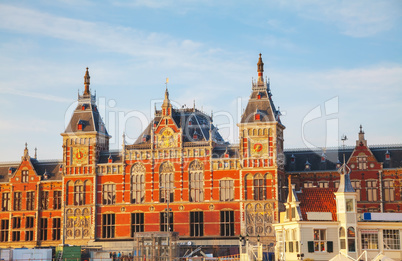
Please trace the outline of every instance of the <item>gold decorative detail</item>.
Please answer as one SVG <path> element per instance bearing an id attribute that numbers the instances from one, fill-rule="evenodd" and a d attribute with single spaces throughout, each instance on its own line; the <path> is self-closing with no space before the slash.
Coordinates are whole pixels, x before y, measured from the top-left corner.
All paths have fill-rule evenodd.
<path id="1" fill-rule="evenodd" d="M 160 168 L 159 172 L 162 173 L 170 173 L 174 172 L 174 168 L 172 164 L 169 162 L 164 162 L 160 167 Z"/>
<path id="2" fill-rule="evenodd" d="M 156 135 L 158 147 L 161 148 L 166 148 L 177 147 L 177 140 L 178 140 L 177 136 L 174 132 L 173 129 L 166 127 L 160 132 L 161 133 Z"/>
<path id="3" fill-rule="evenodd" d="M 88 161 L 88 148 L 86 147 L 75 147 L 77 148 L 73 148 L 73 164 L 79 164 L 77 165 L 86 164 Z"/>
<path id="4" fill-rule="evenodd" d="M 144 174 L 146 171 L 145 166 L 140 163 L 136 163 L 132 166 L 131 170 L 131 174 Z"/>
<path id="5" fill-rule="evenodd" d="M 182 205 L 180 205 L 179 208 L 180 211 L 183 211 L 185 207 Z"/>
<path id="6" fill-rule="evenodd" d="M 189 168 L 191 170 L 198 170 L 203 171 L 204 169 L 204 165 L 201 161 L 197 160 L 195 160 L 191 162 Z"/>
<path id="7" fill-rule="evenodd" d="M 258 139 L 250 139 L 250 155 L 253 156 L 260 156 L 265 153 L 265 154 L 268 153 L 268 139 L 266 138 L 262 138 Z"/>
<path id="8" fill-rule="evenodd" d="M 150 211 L 154 211 L 155 207 L 154 209 L 154 206 L 150 206 L 149 209 Z"/>
<path id="9" fill-rule="evenodd" d="M 121 207 L 120 211 L 123 212 L 127 211 L 126 210 L 126 208 L 125 207 Z"/>
<path id="10" fill-rule="evenodd" d="M 210 211 L 214 210 L 215 206 L 214 208 L 214 204 L 210 204 L 209 206 L 209 210 L 212 210 Z"/>

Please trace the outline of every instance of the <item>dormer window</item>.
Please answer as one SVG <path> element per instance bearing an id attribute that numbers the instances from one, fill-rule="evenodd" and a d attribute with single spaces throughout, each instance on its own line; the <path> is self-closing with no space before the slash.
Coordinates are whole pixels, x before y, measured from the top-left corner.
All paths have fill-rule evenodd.
<path id="1" fill-rule="evenodd" d="M 83 130 L 84 124 L 84 122 L 80 120 L 79 120 L 77 125 L 77 129 L 79 130 Z"/>
<path id="2" fill-rule="evenodd" d="M 255 115 L 255 120 L 261 120 L 261 115 L 257 112 Z"/>
<path id="3" fill-rule="evenodd" d="M 342 164 L 338 158 L 336 165 L 336 168 L 339 169 L 340 168 Z"/>
<path id="4" fill-rule="evenodd" d="M 197 140 L 198 138 L 198 133 L 196 132 L 194 132 L 193 137 L 194 140 Z"/>
<path id="5" fill-rule="evenodd" d="M 86 105 L 84 103 L 81 108 L 81 110 L 85 110 L 86 109 Z"/>
<path id="6" fill-rule="evenodd" d="M 323 164 L 326 160 L 326 155 L 323 153 L 322 153 L 321 157 L 321 161 Z"/>
<path id="7" fill-rule="evenodd" d="M 307 159 L 305 164 L 305 168 L 306 172 L 307 170 L 311 170 L 311 165 Z"/>
<path id="8" fill-rule="evenodd" d="M 142 142 L 146 142 L 147 140 L 147 136 L 145 135 L 143 135 L 142 140 Z"/>
<path id="9" fill-rule="evenodd" d="M 390 154 L 388 150 L 387 151 L 385 154 L 385 160 L 390 160 Z"/>
<path id="10" fill-rule="evenodd" d="M 260 100 L 262 95 L 260 91 L 257 96 L 257 99 Z"/>
<path id="11" fill-rule="evenodd" d="M 292 153 L 291 159 L 291 163 L 294 164 L 295 162 L 295 157 Z"/>
<path id="12" fill-rule="evenodd" d="M 111 155 L 110 155 L 108 159 L 108 163 L 113 163 L 113 159 Z"/>

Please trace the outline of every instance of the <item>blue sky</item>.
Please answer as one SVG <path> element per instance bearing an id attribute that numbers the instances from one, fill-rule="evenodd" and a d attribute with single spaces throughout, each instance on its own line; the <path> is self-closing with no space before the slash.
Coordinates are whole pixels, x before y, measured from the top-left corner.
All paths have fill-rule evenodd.
<path id="1" fill-rule="evenodd" d="M 152 116 L 154 105 L 164 98 L 165 78 L 169 77 L 169 90 L 172 101 L 179 106 L 192 107 L 195 99 L 196 106 L 208 113 L 214 112 L 214 119 L 226 140 L 237 142 L 236 124 L 250 94 L 252 78 L 257 78 L 256 64 L 261 51 L 265 67 L 264 75 L 269 77 L 275 105 L 282 111 L 282 122 L 286 126 L 285 147 L 290 148 L 310 146 L 322 148 L 342 144 L 339 139 L 344 133 L 348 138 L 345 145 L 354 145 L 361 123 L 369 144 L 389 144 L 402 143 L 402 1 L 312 1 L 253 1 L 249 3 L 242 1 L 192 1 L 170 0 L 106 1 L 64 0 L 40 1 L 0 1 L 0 161 L 18 161 L 27 141 L 31 156 L 37 146 L 39 159 L 62 159 L 61 136 L 77 95 L 78 88 L 82 93 L 85 68 L 90 67 L 91 89 L 96 92 L 106 125 L 112 135 L 111 148 L 120 148 L 122 131 L 127 132 L 127 143 L 132 143 Z"/>

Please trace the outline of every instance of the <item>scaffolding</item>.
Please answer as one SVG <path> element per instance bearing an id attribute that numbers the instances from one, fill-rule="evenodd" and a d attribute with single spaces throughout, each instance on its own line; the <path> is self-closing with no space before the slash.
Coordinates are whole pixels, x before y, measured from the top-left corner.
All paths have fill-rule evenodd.
<path id="1" fill-rule="evenodd" d="M 179 239 L 178 232 L 138 232 L 134 234 L 133 251 L 133 257 L 134 261 L 168 261 L 175 260 L 178 256 L 178 243 L 177 245 Z"/>

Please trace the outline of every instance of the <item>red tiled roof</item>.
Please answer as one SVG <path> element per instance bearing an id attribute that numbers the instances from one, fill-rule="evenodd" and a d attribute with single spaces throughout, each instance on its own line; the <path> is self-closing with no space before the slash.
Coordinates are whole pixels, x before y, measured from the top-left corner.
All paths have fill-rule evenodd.
<path id="1" fill-rule="evenodd" d="M 332 188 L 303 188 L 301 193 L 297 194 L 298 198 L 300 202 L 300 209 L 302 213 L 303 220 L 308 220 L 306 212 L 332 212 L 332 220 L 335 221 L 337 220 L 336 209 L 336 202 L 334 193 L 338 189 Z"/>

